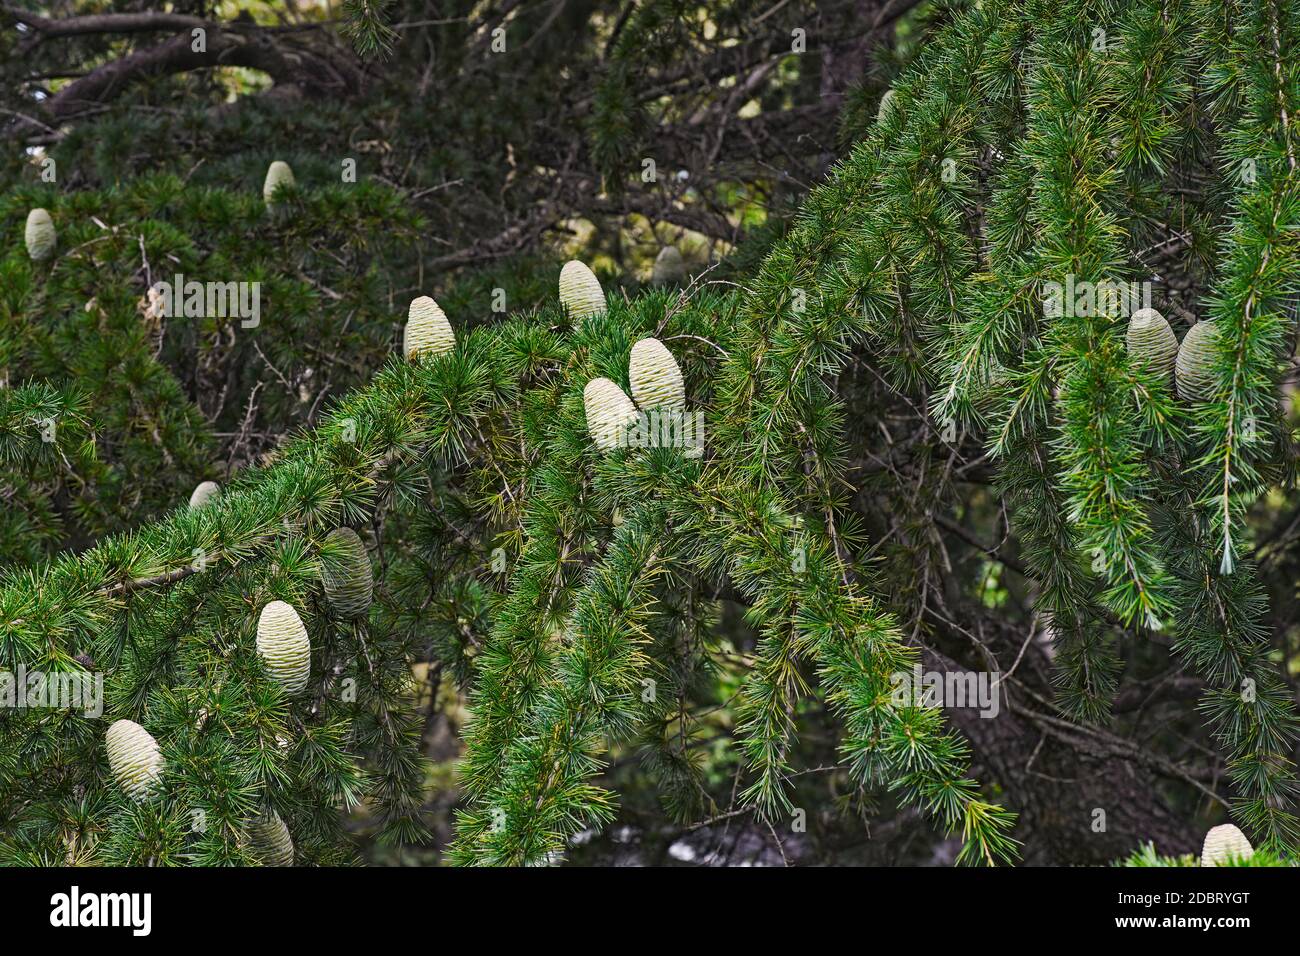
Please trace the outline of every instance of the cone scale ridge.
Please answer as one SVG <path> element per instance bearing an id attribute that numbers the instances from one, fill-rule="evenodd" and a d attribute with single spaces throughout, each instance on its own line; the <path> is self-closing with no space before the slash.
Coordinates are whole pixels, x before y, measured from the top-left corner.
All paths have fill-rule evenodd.
<path id="1" fill-rule="evenodd" d="M 43 208 L 35 208 L 28 213 L 25 229 L 25 243 L 30 258 L 35 261 L 45 261 L 53 256 L 57 243 L 57 233 L 50 214 Z"/>
<path id="2" fill-rule="evenodd" d="M 1178 396 L 1186 401 L 1205 402 L 1213 399 L 1216 385 L 1213 369 L 1215 337 L 1218 331 L 1217 326 L 1211 321 L 1203 321 L 1191 327 L 1185 335 L 1177 353 L 1176 364 L 1176 375 Z"/>
<path id="3" fill-rule="evenodd" d="M 265 178 L 263 189 L 263 196 L 265 203 L 269 206 L 275 206 L 274 197 L 277 190 L 280 186 L 292 187 L 295 183 L 294 175 L 289 165 L 285 162 L 279 160 L 271 162 Z"/>
<path id="4" fill-rule="evenodd" d="M 403 353 L 410 361 L 420 357 L 438 355 L 453 350 L 455 343 L 455 335 L 444 312 L 430 296 L 420 296 L 411 302 L 408 311 L 408 318 L 404 333 Z"/>
<path id="5" fill-rule="evenodd" d="M 276 811 L 270 810 L 252 822 L 248 828 L 252 843 L 252 851 L 263 865 L 281 867 L 292 866 L 294 858 L 294 845 L 286 824 Z"/>
<path id="6" fill-rule="evenodd" d="M 599 281 L 589 267 L 577 260 L 571 260 L 563 266 L 559 281 L 559 294 L 561 302 L 572 318 L 580 320 L 601 315 L 606 312 L 606 302 L 604 293 Z"/>
<path id="7" fill-rule="evenodd" d="M 190 508 L 195 509 L 203 507 L 218 500 L 221 495 L 221 489 L 219 484 L 213 481 L 205 481 L 197 485 L 191 495 L 189 502 Z"/>
<path id="8" fill-rule="evenodd" d="M 1248 839 L 1239 828 L 1231 824 L 1224 824 L 1212 828 L 1205 837 L 1201 856 L 1201 866 L 1218 866 L 1227 863 L 1230 859 L 1243 860 L 1253 856 L 1253 848 Z"/>
<path id="9" fill-rule="evenodd" d="M 652 279 L 652 285 L 670 285 L 680 283 L 685 275 L 686 267 L 684 260 L 679 250 L 674 246 L 665 246 L 658 254 L 653 264 Z"/>
<path id="10" fill-rule="evenodd" d="M 271 677 L 290 695 L 303 691 L 309 678 L 311 646 L 306 630 L 296 610 L 284 601 L 272 601 L 266 605 L 260 615 L 256 640 L 256 647 Z"/>
<path id="11" fill-rule="evenodd" d="M 161 775 L 164 763 L 158 744 L 151 734 L 134 721 L 123 719 L 111 725 L 106 734 L 106 748 L 111 772 L 121 788 L 130 796 L 138 800 L 147 796 L 156 784 Z"/>
<path id="12" fill-rule="evenodd" d="M 884 94 L 881 99 L 878 107 L 877 122 L 883 122 L 893 107 L 895 96 L 896 95 L 893 89 L 888 89 Z"/>
<path id="13" fill-rule="evenodd" d="M 637 419 L 636 407 L 619 386 L 608 378 L 596 378 L 589 382 L 584 391 L 584 403 L 588 429 L 599 448 L 607 451 L 622 446 L 627 428 Z"/>
<path id="14" fill-rule="evenodd" d="M 680 409 L 685 407 L 684 380 L 678 364 L 669 350 L 656 338 L 644 338 L 635 343 L 631 351 L 629 363 L 629 377 L 634 399 L 638 407 L 645 411 L 654 408 L 667 408 Z"/>
<path id="15" fill-rule="evenodd" d="M 326 595 L 331 605 L 340 616 L 346 618 L 357 618 L 365 614 L 371 604 L 373 589 L 373 570 L 363 542 L 352 528 L 341 527 L 331 532 L 326 538 L 336 555 L 322 559 L 322 581 Z"/>
<path id="16" fill-rule="evenodd" d="M 1160 312 L 1151 307 L 1135 312 L 1130 319 L 1126 335 L 1126 348 L 1133 362 L 1144 365 L 1168 381 L 1173 379 L 1179 344 L 1175 333 Z"/>

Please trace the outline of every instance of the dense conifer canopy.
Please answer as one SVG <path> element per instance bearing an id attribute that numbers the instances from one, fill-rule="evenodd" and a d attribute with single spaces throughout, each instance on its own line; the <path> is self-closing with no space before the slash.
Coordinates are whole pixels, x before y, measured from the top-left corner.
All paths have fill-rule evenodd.
<path id="1" fill-rule="evenodd" d="M 277 21 L 257 4 L 227 23 L 190 4 L 167 14 L 5 8 L 6 160 L 15 180 L 0 196 L 0 671 L 103 677 L 103 711 L 11 706 L 0 712 L 0 861 L 25 864 L 294 865 L 408 860 L 507 865 L 617 860 L 620 827 L 640 833 L 637 861 L 754 858 L 766 862 L 1288 864 L 1297 852 L 1294 579 L 1300 564 L 1294 389 L 1300 250 L 1300 11 L 1294 3 L 1176 0 L 700 5 L 652 2 L 474 5 L 344 4 L 340 23 Z M 195 28 L 229 66 L 192 60 Z M 234 292 L 214 314 L 213 283 Z"/>

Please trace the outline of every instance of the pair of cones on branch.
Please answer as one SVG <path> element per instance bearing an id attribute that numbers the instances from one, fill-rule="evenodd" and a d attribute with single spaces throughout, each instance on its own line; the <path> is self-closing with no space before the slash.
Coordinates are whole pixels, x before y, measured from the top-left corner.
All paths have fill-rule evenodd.
<path id="1" fill-rule="evenodd" d="M 1189 329 L 1180 344 L 1171 326 L 1159 311 L 1153 308 L 1145 308 L 1133 313 L 1126 334 L 1126 347 L 1134 361 L 1144 364 L 1167 381 L 1174 379 L 1179 397 L 1191 402 L 1207 402 L 1214 398 L 1216 382 L 1213 370 L 1215 336 L 1219 329 L 1213 321 L 1198 322 Z"/>
<path id="2" fill-rule="evenodd" d="M 26 221 L 24 236 L 26 248 L 30 258 L 34 261 L 44 261 L 52 257 L 57 246 L 57 231 L 50 213 L 45 208 L 34 208 L 29 213 Z M 274 197 L 277 190 L 282 186 L 292 187 L 294 183 L 294 174 L 287 163 L 278 160 L 271 163 L 266 175 L 263 188 L 263 198 L 269 208 L 275 208 Z"/>
<path id="3" fill-rule="evenodd" d="M 445 313 L 435 300 L 428 296 L 419 296 L 410 303 L 407 322 L 404 332 L 403 353 L 410 361 L 425 355 L 431 356 L 450 351 L 455 346 L 455 336 Z M 590 268 L 578 260 L 571 260 L 563 265 L 559 278 L 558 289 L 560 302 L 572 319 L 579 322 L 605 314 L 607 307 L 606 297 L 600 282 Z M 656 260 L 656 272 L 664 282 L 671 281 L 665 277 L 675 268 L 670 256 L 665 260 L 661 252 L 662 263 Z M 676 262 L 680 265 L 681 257 L 677 254 Z"/>
<path id="4" fill-rule="evenodd" d="M 573 320 L 581 321 L 604 314 L 607 310 L 607 300 L 599 280 L 588 266 L 579 260 L 571 260 L 562 267 L 559 282 L 559 296 L 562 304 Z M 652 266 L 651 284 L 655 286 L 666 286 L 678 283 L 685 277 L 687 269 L 684 258 L 676 247 L 671 245 L 661 248 Z"/>
<path id="5" fill-rule="evenodd" d="M 286 602 L 276 600 L 268 603 L 262 610 L 257 629 L 256 646 L 270 676 L 290 695 L 299 693 L 306 687 L 310 674 L 311 643 L 302 621 L 294 607 Z M 365 546 L 354 530 L 340 526 L 325 537 L 321 567 L 322 584 L 328 601 L 338 615 L 346 619 L 356 619 L 365 616 L 373 597 L 373 572 Z"/>
<path id="6" fill-rule="evenodd" d="M 165 763 L 156 739 L 138 723 L 122 718 L 111 725 L 106 734 L 106 747 L 110 770 L 121 789 L 134 800 L 145 800 L 159 784 Z M 287 866 L 293 864 L 294 846 L 290 833 L 282 818 L 273 810 L 268 810 L 248 826 L 253 856 L 267 866 Z"/>
<path id="7" fill-rule="evenodd" d="M 373 574 L 366 549 L 356 532 L 346 527 L 339 527 L 325 537 L 326 549 L 332 553 L 331 559 L 322 561 L 322 580 L 327 597 L 338 614 L 345 618 L 361 617 L 370 606 L 373 590 Z M 202 508 L 219 501 L 222 492 L 219 484 L 213 481 L 205 481 L 197 485 L 191 495 L 188 506 L 192 509 Z"/>
<path id="8" fill-rule="evenodd" d="M 24 238 L 29 257 L 34 261 L 41 262 L 53 258 L 57 245 L 57 232 L 50 214 L 45 208 L 35 208 L 30 211 L 26 221 Z M 264 199 L 269 209 L 275 209 L 273 198 L 277 189 L 282 185 L 292 186 L 294 182 L 292 171 L 287 164 L 281 161 L 272 162 L 267 174 L 263 190 Z"/>
<path id="9" fill-rule="evenodd" d="M 122 718 L 111 725 L 106 734 L 106 747 L 110 770 L 121 789 L 133 799 L 142 800 L 148 797 L 159 783 L 165 764 L 157 740 L 137 722 Z M 293 864 L 294 846 L 290 833 L 282 818 L 273 810 L 269 810 L 254 820 L 248 827 L 253 855 L 266 866 L 287 866 Z"/>
<path id="10" fill-rule="evenodd" d="M 685 409 L 684 379 L 673 354 L 656 338 L 643 338 L 633 345 L 629 361 L 629 379 L 636 403 L 611 379 L 599 377 L 590 381 L 584 389 L 585 415 L 589 432 L 599 448 L 605 452 L 624 445 L 627 431 L 638 419 L 640 411 L 662 410 L 681 411 Z"/>

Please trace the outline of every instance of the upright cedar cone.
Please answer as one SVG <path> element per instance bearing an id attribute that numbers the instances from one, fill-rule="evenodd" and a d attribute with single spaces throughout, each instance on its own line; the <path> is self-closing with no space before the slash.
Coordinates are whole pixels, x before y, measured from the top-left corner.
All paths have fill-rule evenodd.
<path id="1" fill-rule="evenodd" d="M 298 694 L 306 686 L 310 673 L 311 644 L 305 628 L 296 610 L 289 604 L 278 600 L 267 603 L 260 615 L 256 640 L 256 647 L 270 675 L 289 694 Z"/>
<path id="2" fill-rule="evenodd" d="M 437 355 L 453 350 L 455 343 L 455 336 L 444 312 L 431 297 L 421 296 L 411 301 L 408 311 L 408 318 L 404 333 L 403 351 L 409 361 L 423 355 Z"/>
<path id="3" fill-rule="evenodd" d="M 1204 402 L 1213 400 L 1216 384 L 1212 369 L 1214 358 L 1214 339 L 1218 329 L 1213 321 L 1202 321 L 1191 327 L 1185 335 L 1177 353 L 1176 366 L 1177 389 L 1179 397 L 1191 402 Z"/>
<path id="4" fill-rule="evenodd" d="M 601 315 L 606 312 L 606 299 L 599 281 L 591 270 L 583 262 L 572 260 L 563 265 L 559 280 L 559 296 L 562 304 L 574 320 L 580 320 Z"/>
<path id="5" fill-rule="evenodd" d="M 219 499 L 221 494 L 221 489 L 218 483 L 211 481 L 203 481 L 195 487 L 189 500 L 189 507 L 194 508 L 200 508 Z"/>
<path id="6" fill-rule="evenodd" d="M 276 811 L 269 810 L 248 825 L 248 829 L 252 842 L 251 851 L 264 866 L 290 867 L 294 859 L 294 845 L 286 824 Z"/>
<path id="7" fill-rule="evenodd" d="M 599 448 L 608 451 L 623 445 L 626 431 L 637 419 L 636 407 L 619 386 L 608 378 L 599 377 L 590 381 L 584 391 L 585 412 L 588 429 Z"/>
<path id="8" fill-rule="evenodd" d="M 1216 866 L 1224 864 L 1230 859 L 1244 860 L 1253 856 L 1253 846 L 1239 828 L 1231 824 L 1224 824 L 1212 828 L 1205 837 L 1201 857 L 1201 866 Z"/>
<path id="9" fill-rule="evenodd" d="M 289 165 L 285 162 L 277 160 L 271 163 L 268 169 L 264 183 L 263 192 L 264 200 L 269 208 L 275 205 L 274 198 L 276 190 L 282 185 L 292 187 L 295 183 L 293 172 Z"/>
<path id="10" fill-rule="evenodd" d="M 132 798 L 139 800 L 147 796 L 160 778 L 164 765 L 164 761 L 156 740 L 140 725 L 128 719 L 121 719 L 112 724 L 106 734 L 106 748 L 111 772 L 122 789 Z"/>
<path id="11" fill-rule="evenodd" d="M 322 581 L 326 595 L 331 605 L 342 618 L 355 618 L 363 616 L 371 605 L 373 586 L 373 571 L 365 546 L 354 530 L 341 526 L 325 536 L 330 557 L 322 559 Z"/>
<path id="12" fill-rule="evenodd" d="M 674 246 L 665 246 L 658 254 L 654 262 L 652 274 L 652 284 L 657 286 L 672 285 L 681 282 L 686 270 L 684 259 L 678 249 Z"/>
<path id="13" fill-rule="evenodd" d="M 679 367 L 670 351 L 656 338 L 645 338 L 636 342 L 631 351 L 629 366 L 629 377 L 635 403 L 642 409 L 665 408 L 682 409 L 685 405 L 684 381 Z"/>
<path id="14" fill-rule="evenodd" d="M 1130 319 L 1126 335 L 1126 348 L 1134 364 L 1144 364 L 1168 382 L 1173 377 L 1179 346 L 1177 338 L 1170 325 L 1157 309 L 1145 308 L 1134 313 Z"/>
<path id="15" fill-rule="evenodd" d="M 43 208 L 35 208 L 30 211 L 26 221 L 25 232 L 25 241 L 27 250 L 31 259 L 37 261 L 43 261 L 53 256 L 57 243 L 57 233 L 50 214 Z"/>
<path id="16" fill-rule="evenodd" d="M 878 109 L 877 121 L 882 122 L 893 107 L 895 97 L 895 93 L 893 89 L 889 89 L 884 93 L 879 104 Z"/>

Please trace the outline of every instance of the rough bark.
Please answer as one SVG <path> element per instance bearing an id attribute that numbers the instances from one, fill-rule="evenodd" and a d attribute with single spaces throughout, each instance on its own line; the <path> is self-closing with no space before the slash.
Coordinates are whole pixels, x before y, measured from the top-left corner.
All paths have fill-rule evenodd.
<path id="1" fill-rule="evenodd" d="M 1024 863 L 1032 865 L 1106 865 L 1131 853 L 1141 844 L 1151 840 L 1162 853 L 1194 852 L 1200 844 L 1199 828 L 1171 808 L 1163 795 L 1174 775 L 1172 767 L 1162 773 L 1151 763 L 1160 759 L 1143 753 L 1134 745 L 1099 728 L 1080 727 L 1047 712 L 1016 685 L 1007 683 L 997 717 L 983 718 L 975 708 L 949 708 L 944 711 L 951 724 L 970 741 L 979 778 L 987 784 L 998 784 L 1007 807 L 1020 814 L 1017 827 L 1024 841 Z M 937 652 L 925 651 L 925 667 L 945 673 L 968 668 Z M 1015 674 L 1032 673 L 1039 669 L 1022 662 Z M 1104 829 L 1094 829 L 1100 819 L 1098 811 L 1104 812 Z M 1050 687 L 1034 691 L 1051 696 Z M 1041 655 L 1036 647 L 1025 654 Z"/>

